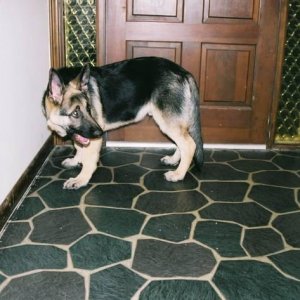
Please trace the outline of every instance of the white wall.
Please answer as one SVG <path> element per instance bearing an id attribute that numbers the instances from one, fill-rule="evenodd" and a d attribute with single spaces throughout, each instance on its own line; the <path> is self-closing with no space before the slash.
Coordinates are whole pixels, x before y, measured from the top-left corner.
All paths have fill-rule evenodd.
<path id="1" fill-rule="evenodd" d="M 41 112 L 41 98 L 46 85 L 50 63 L 49 46 L 48 0 L 0 0 L 0 105 L 0 205 L 21 175 L 26 169 L 49 135 L 44 118 Z"/>

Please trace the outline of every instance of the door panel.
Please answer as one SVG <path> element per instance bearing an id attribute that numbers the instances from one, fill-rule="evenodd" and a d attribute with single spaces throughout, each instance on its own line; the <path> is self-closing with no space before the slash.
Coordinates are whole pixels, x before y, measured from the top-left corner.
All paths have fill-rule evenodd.
<path id="1" fill-rule="evenodd" d="M 277 51 L 278 20 L 282 2 L 278 0 L 157 0 L 119 0 L 117 1 L 106 1 L 106 62 L 108 63 L 130 58 L 145 56 L 158 56 L 167 58 L 181 65 L 192 73 L 200 87 L 202 131 L 205 143 L 260 143 L 265 144 L 267 140 L 267 121 L 272 101 Z M 166 141 L 165 137 L 160 133 L 157 127 L 151 119 L 109 133 L 109 140 L 144 141 Z"/>
<path id="2" fill-rule="evenodd" d="M 247 0 L 208 0 L 210 1 L 205 1 L 205 5 L 207 9 L 209 17 L 228 18 L 237 18 L 241 19 L 245 18 L 249 19 L 252 18 L 253 14 L 253 2 L 255 1 Z"/>
<path id="3" fill-rule="evenodd" d="M 238 23 L 245 22 L 255 22 L 258 20 L 259 6 L 259 0 L 204 0 L 204 21 L 209 23 L 224 22 L 228 23 L 240 22 Z"/>
<path id="4" fill-rule="evenodd" d="M 167 0 L 169 1 L 155 0 L 148 1 L 142 0 L 127 0 L 127 21 L 143 21 L 166 22 L 182 22 L 183 18 L 183 4 L 184 0 Z"/>
<path id="5" fill-rule="evenodd" d="M 202 99 L 205 104 L 214 105 L 222 104 L 243 105 L 250 105 L 252 92 L 255 48 L 254 46 L 233 45 L 213 44 L 203 44 L 202 49 L 201 86 L 203 87 L 202 92 Z"/>
<path id="6" fill-rule="evenodd" d="M 182 48 L 181 43 L 169 42 L 155 42 L 133 41 L 129 41 L 126 43 L 127 47 L 127 58 L 134 58 L 146 56 L 157 56 L 165 58 L 177 63 L 177 64 L 181 64 Z"/>

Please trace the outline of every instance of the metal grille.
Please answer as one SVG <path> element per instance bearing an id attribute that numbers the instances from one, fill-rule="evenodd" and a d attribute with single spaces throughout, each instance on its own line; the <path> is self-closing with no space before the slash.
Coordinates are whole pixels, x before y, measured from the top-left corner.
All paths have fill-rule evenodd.
<path id="1" fill-rule="evenodd" d="M 289 5 L 287 33 L 285 48 L 285 58 L 283 68 L 282 88 L 277 119 L 277 126 L 275 139 L 275 143 L 292 144 L 300 143 L 300 24 L 299 26 L 300 18 L 300 7 L 299 0 L 290 0 Z"/>
<path id="2" fill-rule="evenodd" d="M 89 62 L 93 67 L 96 63 L 96 0 L 64 0 L 64 12 L 65 34 L 66 56 L 66 66 L 81 66 Z"/>

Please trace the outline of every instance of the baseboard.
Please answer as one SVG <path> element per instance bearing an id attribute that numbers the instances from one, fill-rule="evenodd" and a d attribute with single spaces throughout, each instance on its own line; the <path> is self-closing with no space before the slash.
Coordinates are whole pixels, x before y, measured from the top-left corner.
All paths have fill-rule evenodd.
<path id="1" fill-rule="evenodd" d="M 54 146 L 53 141 L 53 136 L 50 136 L 24 172 L 19 179 L 7 196 L 0 206 L 0 229 L 1 229 L 18 203 L 33 180 L 39 170 L 50 153 Z"/>

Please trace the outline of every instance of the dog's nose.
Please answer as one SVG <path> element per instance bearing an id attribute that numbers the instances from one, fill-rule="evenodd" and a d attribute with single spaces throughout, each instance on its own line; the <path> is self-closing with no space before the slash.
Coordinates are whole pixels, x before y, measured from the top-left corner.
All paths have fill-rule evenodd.
<path id="1" fill-rule="evenodd" d="M 102 136 L 103 132 L 101 129 L 94 129 L 93 134 L 93 136 L 98 137 Z"/>

